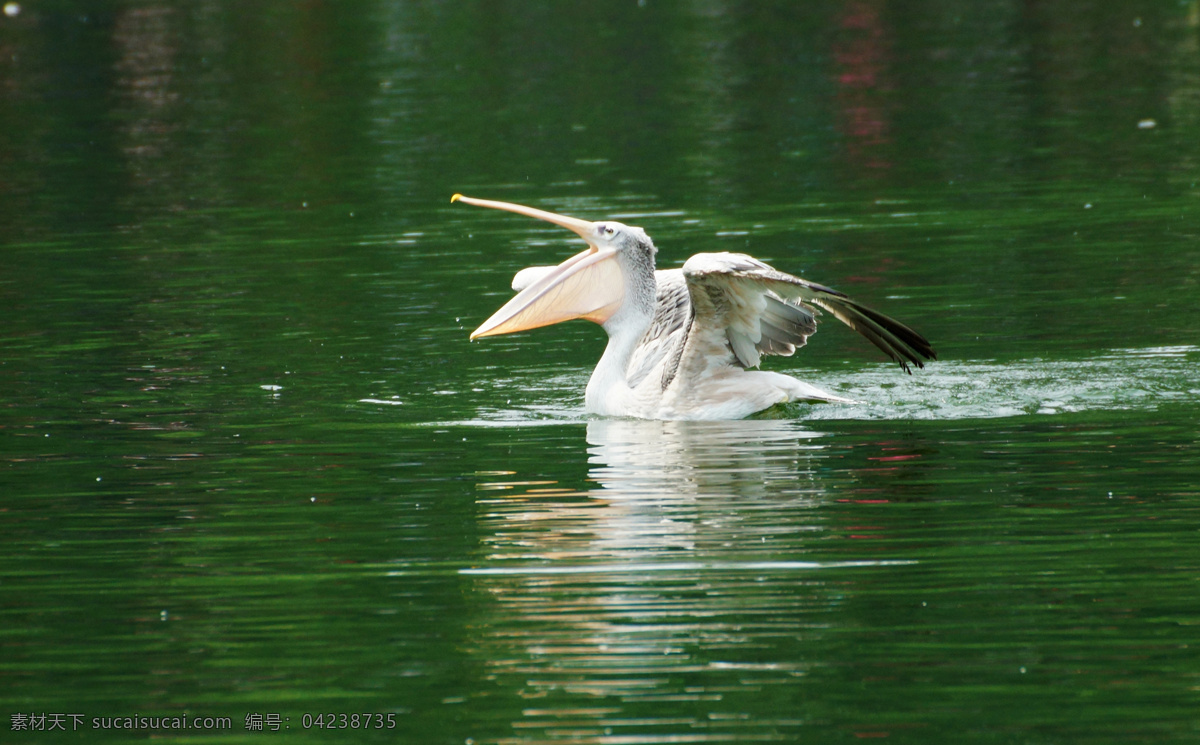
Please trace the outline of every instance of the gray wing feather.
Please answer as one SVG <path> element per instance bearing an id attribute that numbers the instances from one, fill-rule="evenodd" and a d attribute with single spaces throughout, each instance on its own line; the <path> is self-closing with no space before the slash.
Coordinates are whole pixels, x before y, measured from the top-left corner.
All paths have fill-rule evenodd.
<path id="1" fill-rule="evenodd" d="M 732 354 L 743 367 L 755 367 L 763 354 L 791 355 L 816 329 L 816 307 L 824 309 L 865 337 L 910 373 L 909 362 L 923 368 L 923 359 L 936 359 L 936 354 L 927 339 L 907 326 L 857 302 L 837 290 L 778 271 L 766 264 L 742 253 L 696 254 L 684 264 L 683 270 L 694 305 L 696 331 L 724 331 Z"/>

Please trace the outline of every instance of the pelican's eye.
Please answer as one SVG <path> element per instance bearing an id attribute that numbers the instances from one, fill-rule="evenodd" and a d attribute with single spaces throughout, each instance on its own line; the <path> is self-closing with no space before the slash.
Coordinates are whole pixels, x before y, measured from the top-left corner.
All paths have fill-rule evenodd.
<path id="1" fill-rule="evenodd" d="M 608 225 L 603 225 L 601 231 L 605 237 L 609 237 L 613 236 L 616 232 L 614 228 Z"/>

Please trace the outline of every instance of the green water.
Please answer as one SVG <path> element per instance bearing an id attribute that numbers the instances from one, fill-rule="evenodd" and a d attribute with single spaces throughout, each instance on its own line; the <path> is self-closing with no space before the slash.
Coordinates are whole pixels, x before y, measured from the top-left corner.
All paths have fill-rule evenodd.
<path id="1" fill-rule="evenodd" d="M 1200 739 L 1200 302 L 1200 7 L 1194 2 L 901 3 L 601 2 L 30 3 L 0 23 L 0 722 L 3 742 L 637 743 L 798 742 L 1164 743 Z M 794 358 L 767 362 L 860 403 L 780 408 L 747 422 L 688 424 L 589 419 L 582 391 L 604 334 L 584 321 L 470 344 L 466 335 L 508 297 L 512 273 L 576 253 L 570 234 L 532 220 L 448 203 L 454 191 L 645 226 L 670 267 L 698 251 L 739 250 L 844 291 L 913 325 L 932 339 L 942 359 L 909 377 L 832 321 Z M 226 729 L 113 728 L 123 716 L 229 718 Z"/>

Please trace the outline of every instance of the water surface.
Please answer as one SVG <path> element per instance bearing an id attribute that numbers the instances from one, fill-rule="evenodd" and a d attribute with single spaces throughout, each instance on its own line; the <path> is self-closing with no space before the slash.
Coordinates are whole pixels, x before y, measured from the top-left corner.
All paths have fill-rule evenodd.
<path id="1" fill-rule="evenodd" d="M 0 536 L 0 708 L 7 741 L 560 743 L 849 742 L 1189 742 L 1200 731 L 1198 365 L 1200 14 L 1194 1 L 1146 6 L 1069 0 L 962 10 L 935 4 L 711 2 L 680 6 L 647 0 L 564 8 L 551 3 L 22 3 L 0 20 L 0 308 Z M 455 191 L 645 226 L 669 267 L 698 251 L 740 250 L 839 289 L 911 324 L 933 339 L 941 360 L 908 377 L 831 318 L 796 357 L 767 363 L 857 401 L 851 405 L 786 405 L 739 423 L 669 423 L 595 419 L 583 412 L 582 391 L 604 335 L 583 321 L 469 344 L 467 334 L 508 298 L 512 273 L 576 253 L 572 235 L 535 221 L 448 203 Z M 225 730 L 110 729 L 103 717 L 228 717 Z M 74 732 L 49 732 L 47 721 L 83 714 Z"/>

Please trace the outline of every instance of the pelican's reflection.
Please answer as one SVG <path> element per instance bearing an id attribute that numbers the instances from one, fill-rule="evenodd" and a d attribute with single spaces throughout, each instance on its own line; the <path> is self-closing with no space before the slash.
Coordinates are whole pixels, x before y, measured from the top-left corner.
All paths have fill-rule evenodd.
<path id="1" fill-rule="evenodd" d="M 820 625 L 812 616 L 839 602 L 842 590 L 827 589 L 807 559 L 820 532 L 813 507 L 822 497 L 820 435 L 789 421 L 761 420 L 711 423 L 604 420 L 587 424 L 588 487 L 529 482 L 487 481 L 481 499 L 483 562 L 463 572 L 479 599 L 472 652 L 513 704 L 508 713 L 515 731 L 538 742 L 565 722 L 588 743 L 649 726 L 665 737 L 696 734 L 698 728 L 717 729 L 704 702 L 718 702 L 711 711 L 738 710 L 740 696 L 761 696 L 763 686 L 794 685 L 809 666 L 795 648 L 797 640 L 821 636 Z M 667 702 L 692 701 L 696 721 L 658 720 Z M 756 722 L 775 732 L 788 727 L 782 720 Z"/>
<path id="2" fill-rule="evenodd" d="M 777 526 L 755 520 L 755 515 L 788 506 L 809 505 L 818 490 L 812 463 L 820 450 L 817 434 L 785 421 L 684 422 L 627 420 L 597 420 L 588 423 L 589 479 L 600 487 L 591 491 L 593 498 L 607 502 L 606 510 L 592 512 L 591 547 L 596 555 L 628 558 L 672 550 L 734 545 L 747 542 L 751 534 L 742 531 L 757 522 L 759 549 L 766 533 L 775 533 Z"/>
<path id="3" fill-rule="evenodd" d="M 514 559 L 638 561 L 664 552 L 746 544 L 751 551 L 780 549 L 779 544 L 763 545 L 770 539 L 812 530 L 806 513 L 822 491 L 817 475 L 822 457 L 821 435 L 788 421 L 680 422 L 629 420 L 598 420 L 587 423 L 588 489 L 571 488 L 542 481 L 490 481 L 480 486 L 486 491 L 501 492 L 495 499 L 482 499 L 490 508 L 483 517 L 493 523 L 484 533 L 490 560 Z"/>
<path id="4" fill-rule="evenodd" d="M 797 476 L 811 484 L 810 460 L 821 448 L 818 441 L 822 434 L 804 429 L 794 422 L 779 420 L 749 420 L 709 422 L 650 421 L 636 420 L 598 420 L 587 423 L 587 437 L 591 478 L 602 486 L 606 493 L 597 495 L 603 497 L 697 496 L 711 490 L 732 490 L 731 496 L 764 496 L 784 485 L 790 491 L 795 490 Z"/>

